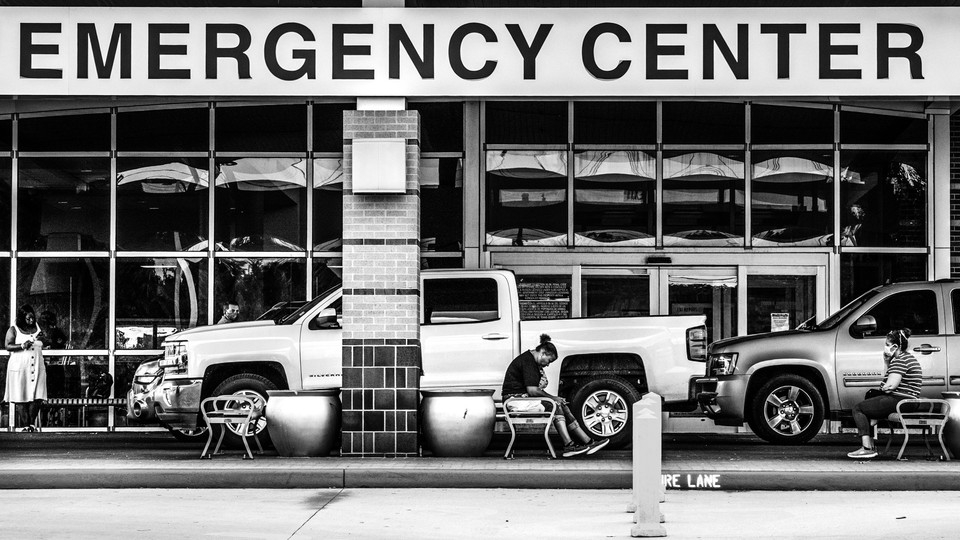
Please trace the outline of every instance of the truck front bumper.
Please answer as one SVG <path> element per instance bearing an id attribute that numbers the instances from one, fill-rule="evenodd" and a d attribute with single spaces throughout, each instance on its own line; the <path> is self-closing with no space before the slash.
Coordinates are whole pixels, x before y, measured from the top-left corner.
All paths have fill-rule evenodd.
<path id="1" fill-rule="evenodd" d="M 718 425 L 731 426 L 742 426 L 744 421 L 744 398 L 746 394 L 747 380 L 746 376 L 735 375 L 722 377 L 704 377 L 695 380 L 697 401 L 702 411 Z"/>
<path id="2" fill-rule="evenodd" d="M 159 422 L 172 428 L 187 429 L 197 428 L 198 413 L 201 396 L 202 379 L 175 379 L 173 380 L 166 380 L 153 391 L 153 405 Z"/>

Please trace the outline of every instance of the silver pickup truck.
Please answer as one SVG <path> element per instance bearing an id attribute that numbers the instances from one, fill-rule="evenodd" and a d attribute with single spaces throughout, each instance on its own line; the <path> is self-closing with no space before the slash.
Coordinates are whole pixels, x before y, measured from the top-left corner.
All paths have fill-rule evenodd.
<path id="1" fill-rule="evenodd" d="M 862 400 L 867 389 L 879 387 L 884 373 L 882 351 L 886 333 L 893 329 L 908 327 L 914 333 L 909 342 L 909 350 L 920 362 L 923 372 L 922 396 L 939 398 L 942 391 L 960 391 L 960 281 L 898 283 L 874 288 L 851 302 L 826 320 L 795 330 L 736 337 L 717 341 L 710 345 L 705 376 L 696 380 L 697 399 L 702 410 L 719 425 L 741 425 L 746 421 L 754 432 L 766 441 L 781 444 L 797 444 L 807 442 L 820 431 L 825 418 L 844 421 L 855 404 Z"/>

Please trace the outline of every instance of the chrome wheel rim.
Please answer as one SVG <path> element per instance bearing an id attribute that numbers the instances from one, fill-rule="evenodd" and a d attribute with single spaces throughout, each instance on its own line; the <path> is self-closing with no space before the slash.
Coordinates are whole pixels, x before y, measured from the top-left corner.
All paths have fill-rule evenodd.
<path id="1" fill-rule="evenodd" d="M 265 397 L 253 390 L 247 389 L 243 389 L 232 394 L 246 397 L 252 400 L 255 407 L 262 410 L 266 403 Z M 258 434 L 266 428 L 267 422 L 265 415 L 261 415 L 252 426 L 251 431 L 246 435 L 250 436 Z M 239 436 L 241 435 L 241 425 L 229 423 L 225 425 L 230 431 Z M 242 408 L 247 410 L 248 406 L 244 404 Z"/>
<path id="2" fill-rule="evenodd" d="M 180 433 L 185 436 L 190 437 L 199 437 L 205 435 L 207 431 L 208 427 L 206 426 L 199 426 L 192 429 L 175 429 Z"/>
<path id="3" fill-rule="evenodd" d="M 604 437 L 610 437 L 619 433 L 624 429 L 629 418 L 629 406 L 626 400 L 616 392 L 608 390 L 601 390 L 591 393 L 584 402 L 581 411 L 584 425 L 591 434 Z"/>
<path id="4" fill-rule="evenodd" d="M 773 390 L 766 398 L 763 410 L 764 419 L 768 427 L 779 435 L 787 437 L 795 437 L 800 435 L 810 428 L 815 416 L 815 410 L 814 403 L 809 393 L 799 387 L 791 385 L 786 385 Z"/>

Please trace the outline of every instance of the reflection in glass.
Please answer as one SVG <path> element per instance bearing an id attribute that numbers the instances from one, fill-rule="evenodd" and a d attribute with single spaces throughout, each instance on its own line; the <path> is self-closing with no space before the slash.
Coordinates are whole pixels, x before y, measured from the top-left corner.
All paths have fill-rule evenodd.
<path id="1" fill-rule="evenodd" d="M 10 299 L 9 295 L 10 289 L 10 264 L 11 260 L 8 258 L 0 258 L 0 322 L 0 328 L 8 328 L 13 325 L 13 321 L 6 321 L 9 313 Z M 0 387 L 5 388 L 1 383 Z"/>
<path id="2" fill-rule="evenodd" d="M 854 254 L 841 252 L 840 263 L 840 284 L 841 304 L 845 304 L 872 288 L 890 282 L 918 281 L 927 279 L 927 254 L 882 254 L 868 253 Z"/>
<path id="3" fill-rule="evenodd" d="M 710 152 L 694 152 L 690 153 L 664 152 L 663 164 L 664 188 L 663 216 L 664 246 L 694 245 L 699 246 L 742 246 L 745 224 L 744 186 L 744 173 L 743 154 L 739 152 L 720 153 Z"/>
<path id="4" fill-rule="evenodd" d="M 355 103 L 314 103 L 313 108 L 314 119 L 313 124 L 313 152 L 331 152 L 342 153 L 344 145 L 343 132 L 343 118 L 345 110 L 355 110 Z"/>
<path id="5" fill-rule="evenodd" d="M 485 105 L 486 111 L 486 142 L 494 144 L 565 144 L 567 140 L 568 109 L 566 101 L 533 101 L 509 102 L 487 101 Z"/>
<path id="6" fill-rule="evenodd" d="M 96 114 L 63 115 L 36 117 L 20 117 L 17 128 L 18 150 L 24 152 L 61 151 L 109 151 L 111 147 L 111 117 L 109 113 L 94 113 Z"/>
<path id="7" fill-rule="evenodd" d="M 205 152 L 209 151 L 209 110 L 205 107 L 136 111 L 120 111 L 117 115 L 117 150 L 122 151 L 136 151 Z"/>
<path id="8" fill-rule="evenodd" d="M 208 183 L 207 160 L 200 158 L 186 158 L 176 161 L 154 158 L 118 158 L 117 163 L 117 247 L 121 250 L 191 250 L 204 249 L 207 234 L 208 194 Z"/>
<path id="9" fill-rule="evenodd" d="M 0 250 L 5 251 L 10 249 L 10 231 L 12 219 L 12 161 L 10 158 L 0 157 Z"/>
<path id="10" fill-rule="evenodd" d="M 217 250 L 236 251 L 303 251 L 306 220 L 306 160 L 298 158 L 241 158 L 232 160 L 219 159 L 217 163 L 216 186 L 216 218 L 215 223 Z"/>
<path id="11" fill-rule="evenodd" d="M 751 108 L 751 143 L 756 144 L 832 144 L 834 140 L 834 113 L 832 109 L 804 107 L 753 104 Z"/>
<path id="12" fill-rule="evenodd" d="M 743 144 L 745 140 L 745 105 L 740 103 L 681 102 L 665 101 L 662 106 L 663 116 L 663 144 Z"/>
<path id="13" fill-rule="evenodd" d="M 109 364 L 106 356 L 46 356 L 45 360 L 47 377 L 48 399 L 74 398 L 109 398 L 113 389 L 113 377 L 109 373 Z M 65 407 L 49 404 L 43 406 L 41 411 L 43 427 L 103 427 L 108 425 L 108 406 L 89 405 L 82 407 Z"/>
<path id="14" fill-rule="evenodd" d="M 575 243 L 579 246 L 654 246 L 656 227 L 656 167 L 655 156 L 641 151 L 610 151 L 592 150 L 577 152 L 574 156 L 576 176 L 574 182 L 574 219 Z"/>
<path id="15" fill-rule="evenodd" d="M 237 303 L 241 309 L 237 321 L 246 321 L 254 319 L 276 303 L 284 301 L 306 300 L 306 259 L 276 259 L 270 258 L 228 259 L 222 258 L 216 260 L 215 281 L 214 285 L 217 312 L 224 303 Z"/>
<path id="16" fill-rule="evenodd" d="M 420 115 L 420 152 L 463 152 L 463 102 L 416 102 L 409 104 L 409 109 L 418 111 Z"/>
<path id="17" fill-rule="evenodd" d="M 421 251 L 462 251 L 463 225 L 463 175 L 461 158 L 420 158 L 421 226 Z"/>
<path id="18" fill-rule="evenodd" d="M 927 154 L 923 152 L 869 151 L 841 151 L 841 246 L 893 247 L 921 247 L 926 245 L 926 169 Z"/>
<path id="19" fill-rule="evenodd" d="M 747 275 L 747 333 L 752 334 L 793 329 L 816 314 L 815 297 L 815 285 L 816 277 L 811 275 Z"/>
<path id="20" fill-rule="evenodd" d="M 731 276 L 715 275 L 709 272 L 693 270 L 682 274 L 671 274 L 668 279 L 669 315 L 705 315 L 709 343 L 715 340 L 737 335 L 737 277 Z"/>
<path id="21" fill-rule="evenodd" d="M 787 151 L 769 152 L 755 151 L 752 155 L 752 214 L 753 246 L 828 246 L 833 244 L 833 182 L 832 151 Z"/>
<path id="22" fill-rule="evenodd" d="M 206 260 L 202 258 L 121 258 L 116 261 L 116 348 L 121 349 L 159 349 L 164 338 L 178 331 L 206 324 L 207 320 L 207 283 Z"/>
<path id="23" fill-rule="evenodd" d="M 486 152 L 486 224 L 488 245 L 524 246 L 566 246 L 567 211 L 566 202 L 567 171 L 566 151 L 532 151 L 504 150 Z"/>
<path id="24" fill-rule="evenodd" d="M 321 252 L 342 251 L 343 205 L 343 158 L 319 158 L 313 160 L 314 170 L 314 183 L 313 250 Z"/>
<path id="25" fill-rule="evenodd" d="M 921 118 L 848 111 L 841 108 L 840 119 L 840 141 L 844 144 L 927 144 L 928 140 L 927 119 Z"/>
<path id="26" fill-rule="evenodd" d="M 0 119 L 0 152 L 9 152 L 12 148 L 12 120 L 8 117 Z"/>
<path id="27" fill-rule="evenodd" d="M 40 157 L 19 159 L 18 222 L 18 249 L 22 251 L 42 250 L 53 251 L 107 250 L 109 241 L 110 189 L 109 179 L 110 163 L 109 158 L 70 158 Z"/>
<path id="28" fill-rule="evenodd" d="M 32 305 L 40 321 L 45 321 L 46 331 L 65 335 L 65 347 L 71 349 L 106 349 L 106 340 L 109 292 L 108 288 L 109 268 L 108 259 L 80 258 L 19 258 L 17 262 L 17 303 Z"/>
<path id="29" fill-rule="evenodd" d="M 456 269 L 463 268 L 463 257 L 420 257 L 421 267 L 422 270 L 431 269 Z"/>
<path id="30" fill-rule="evenodd" d="M 329 289 L 341 285 L 342 281 L 342 259 L 338 258 L 321 259 L 313 258 L 313 264 L 312 287 L 314 298 Z"/>
<path id="31" fill-rule="evenodd" d="M 582 317 L 603 317 L 646 316 L 650 315 L 650 290 L 649 275 L 636 275 L 632 276 L 582 276 L 581 303 Z"/>
<path id="32" fill-rule="evenodd" d="M 656 144 L 656 102 L 634 102 L 614 101 L 594 102 L 576 101 L 574 105 L 574 144 Z"/>
<path id="33" fill-rule="evenodd" d="M 307 118 L 307 109 L 305 105 L 219 106 L 215 109 L 215 147 L 218 152 L 306 152 Z"/>

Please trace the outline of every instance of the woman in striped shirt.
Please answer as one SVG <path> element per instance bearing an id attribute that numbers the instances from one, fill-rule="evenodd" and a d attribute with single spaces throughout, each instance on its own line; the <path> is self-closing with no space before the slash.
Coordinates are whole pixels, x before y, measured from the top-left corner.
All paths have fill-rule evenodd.
<path id="1" fill-rule="evenodd" d="M 922 380 L 922 371 L 917 359 L 907 351 L 910 329 L 892 330 L 887 335 L 883 354 L 887 370 L 878 394 L 859 403 L 853 408 L 853 417 L 862 440 L 862 448 L 848 453 L 848 457 L 856 459 L 866 459 L 876 457 L 877 453 L 872 435 L 871 419 L 881 419 L 896 411 L 897 403 L 904 399 L 919 397 Z"/>

